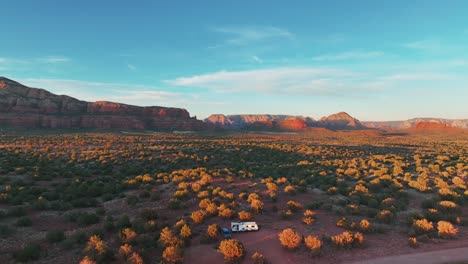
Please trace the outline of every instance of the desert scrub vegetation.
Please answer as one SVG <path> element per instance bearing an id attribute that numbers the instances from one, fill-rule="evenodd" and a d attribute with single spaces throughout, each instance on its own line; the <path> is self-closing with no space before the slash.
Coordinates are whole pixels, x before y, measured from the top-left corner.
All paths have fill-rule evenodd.
<path id="1" fill-rule="evenodd" d="M 468 143 L 463 137 L 450 139 L 434 136 L 366 137 L 336 132 L 333 137 L 316 135 L 214 134 L 209 137 L 199 134 L 185 135 L 140 132 L 127 134 L 116 133 L 8 134 L 0 136 L 0 222 L 0 237 L 7 243 L 15 243 L 15 252 L 28 242 L 57 249 L 65 256 L 72 256 L 76 252 L 82 252 L 80 259 L 89 263 L 108 261 L 138 263 L 142 261 L 147 263 L 156 257 L 158 261 L 179 262 L 199 243 L 216 243 L 222 239 L 218 229 L 229 225 L 230 219 L 243 221 L 256 220 L 266 232 L 272 232 L 276 222 L 286 221 L 298 229 L 321 229 L 325 226 L 321 219 L 340 219 L 336 225 L 350 233 L 335 241 L 353 240 L 336 248 L 353 248 L 365 244 L 363 234 L 373 233 L 372 238 L 387 230 L 407 230 L 407 237 L 414 237 L 420 243 L 436 237 L 465 239 L 467 221 L 466 208 L 468 200 L 467 179 Z M 289 243 L 315 253 L 318 244 L 323 249 L 334 245 L 329 234 L 317 233 L 296 233 L 298 239 L 291 239 Z M 38 228 L 44 229 L 46 236 L 29 241 L 21 234 L 34 232 Z M 412 224 L 425 218 L 434 227 L 429 231 Z M 36 257 L 46 263 L 52 257 L 41 251 Z M 9 263 L 15 261 L 13 249 L 5 249 Z M 95 235 L 102 241 L 94 240 L 94 247 L 87 249 L 88 240 Z M 61 222 L 59 232 L 54 233 L 55 226 L 51 224 Z M 407 217 L 410 212 L 418 212 L 417 216 Z M 262 252 L 267 259 L 270 252 Z"/>
<path id="2" fill-rule="evenodd" d="M 224 258 L 227 262 L 237 262 L 241 260 L 245 255 L 245 250 L 243 244 L 237 240 L 233 239 L 226 239 L 228 240 L 224 240 L 219 244 L 218 251 L 218 252 L 222 254 Z"/>
<path id="3" fill-rule="evenodd" d="M 302 241 L 302 236 L 297 232 L 290 228 L 288 228 L 281 231 L 278 235 L 278 237 L 282 246 L 287 249 L 295 249 L 300 246 L 300 245 Z"/>

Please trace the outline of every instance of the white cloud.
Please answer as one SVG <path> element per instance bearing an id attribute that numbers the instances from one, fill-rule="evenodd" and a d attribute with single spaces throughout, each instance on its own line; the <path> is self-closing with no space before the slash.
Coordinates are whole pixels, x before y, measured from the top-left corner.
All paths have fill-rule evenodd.
<path id="1" fill-rule="evenodd" d="M 401 74 L 397 74 L 386 76 L 381 78 L 382 81 L 427 81 L 446 80 L 450 80 L 456 78 L 456 76 L 447 74 L 427 73 L 399 73 Z"/>
<path id="2" fill-rule="evenodd" d="M 384 53 L 379 51 L 350 51 L 352 52 L 347 52 L 335 54 L 327 54 L 319 56 L 313 58 L 313 60 L 318 61 L 335 61 L 340 60 L 361 59 L 369 59 L 376 58 L 384 56 Z"/>
<path id="3" fill-rule="evenodd" d="M 46 56 L 48 57 L 39 58 L 36 60 L 42 63 L 54 64 L 59 63 L 69 62 L 70 60 L 69 58 L 62 56 Z"/>
<path id="4" fill-rule="evenodd" d="M 437 51 L 442 49 L 442 45 L 441 45 L 440 41 L 434 40 L 419 40 L 421 41 L 416 41 L 404 44 L 403 46 L 407 48 L 424 51 Z"/>
<path id="5" fill-rule="evenodd" d="M 253 56 L 249 59 L 253 62 L 258 63 L 263 63 L 263 60 L 257 56 Z"/>
<path id="6" fill-rule="evenodd" d="M 350 71 L 335 69 L 309 68 L 273 68 L 269 69 L 264 69 L 244 71 L 223 71 L 188 77 L 182 77 L 166 81 L 167 83 L 178 86 L 196 87 L 210 89 L 216 92 L 246 92 L 288 94 L 317 95 L 328 95 L 337 96 L 352 95 L 364 90 L 372 89 L 372 86 L 360 81 L 361 75 Z"/>
<path id="7" fill-rule="evenodd" d="M 137 69 L 134 65 L 130 64 L 127 65 L 128 69 L 130 69 L 131 71 L 135 71 Z"/>
<path id="8" fill-rule="evenodd" d="M 290 32 L 284 29 L 276 27 L 269 26 L 265 27 L 255 26 L 239 26 L 237 27 L 218 27 L 213 29 L 213 31 L 218 33 L 227 35 L 228 39 L 226 40 L 226 44 L 237 45 L 245 45 L 250 43 L 255 42 L 266 40 L 270 40 L 276 38 L 280 38 L 291 39 L 294 35 Z"/>
<path id="9" fill-rule="evenodd" d="M 17 64 L 52 64 L 63 63 L 71 61 L 71 59 L 67 57 L 63 56 L 46 56 L 44 57 L 20 58 L 2 57 L 0 57 L 0 63 L 5 64 L 12 64 L 10 65 Z"/>

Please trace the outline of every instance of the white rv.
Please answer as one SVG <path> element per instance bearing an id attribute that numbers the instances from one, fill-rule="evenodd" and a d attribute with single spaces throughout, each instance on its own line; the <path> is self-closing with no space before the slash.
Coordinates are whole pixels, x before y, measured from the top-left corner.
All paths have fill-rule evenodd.
<path id="1" fill-rule="evenodd" d="M 255 231 L 259 230 L 259 228 L 256 222 L 231 222 L 231 228 L 232 232 L 240 232 L 251 231 Z"/>

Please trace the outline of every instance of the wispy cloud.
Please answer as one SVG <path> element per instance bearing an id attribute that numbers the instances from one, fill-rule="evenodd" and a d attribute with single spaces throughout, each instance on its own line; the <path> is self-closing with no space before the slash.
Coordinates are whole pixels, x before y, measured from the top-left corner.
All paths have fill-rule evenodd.
<path id="1" fill-rule="evenodd" d="M 361 91 L 372 89 L 371 85 L 364 85 L 359 80 L 362 76 L 358 73 L 337 69 L 307 68 L 273 68 L 266 69 L 243 71 L 223 71 L 188 77 L 182 77 L 172 80 L 165 81 L 171 85 L 203 88 L 212 90 L 216 92 L 231 92 L 235 93 L 242 92 L 271 93 L 282 94 L 324 95 L 329 96 L 355 95 Z"/>
<path id="2" fill-rule="evenodd" d="M 4 57 L 0 57 L 0 63 L 5 64 L 55 64 L 69 62 L 71 61 L 71 59 L 67 57 L 63 56 L 46 56 L 42 57 L 21 58 Z"/>
<path id="3" fill-rule="evenodd" d="M 132 70 L 130 71 L 135 71 L 137 69 L 136 66 L 132 65 L 133 64 L 129 64 L 127 65 L 128 69 Z"/>
<path id="4" fill-rule="evenodd" d="M 32 61 L 36 60 L 42 63 L 54 64 L 58 63 L 62 63 L 71 61 L 71 59 L 67 57 L 61 56 L 48 56 L 46 57 L 35 59 L 30 60 Z"/>
<path id="5" fill-rule="evenodd" d="M 294 37 L 294 34 L 285 29 L 277 27 L 267 26 L 238 26 L 236 27 L 218 27 L 213 29 L 213 31 L 227 36 L 226 44 L 237 45 L 245 45 L 250 43 L 255 42 L 274 39 L 290 39 Z"/>
<path id="6" fill-rule="evenodd" d="M 351 52 L 346 52 L 335 54 L 327 54 L 314 57 L 313 60 L 318 61 L 332 61 L 342 60 L 363 59 L 367 59 L 378 58 L 384 56 L 384 53 L 379 51 L 349 51 Z"/>
<path id="7" fill-rule="evenodd" d="M 257 63 L 263 63 L 263 60 L 257 56 L 252 56 L 250 59 L 250 61 Z"/>
<path id="8" fill-rule="evenodd" d="M 456 78 L 456 76 L 455 75 L 447 74 L 442 74 L 434 73 L 428 72 L 430 73 L 402 73 L 390 75 L 381 78 L 382 81 L 431 81 L 446 80 L 450 80 Z"/>
<path id="9" fill-rule="evenodd" d="M 438 51 L 442 49 L 442 46 L 440 42 L 441 41 L 435 40 L 425 39 L 427 40 L 422 40 L 406 43 L 403 46 L 407 48 L 424 51 Z"/>

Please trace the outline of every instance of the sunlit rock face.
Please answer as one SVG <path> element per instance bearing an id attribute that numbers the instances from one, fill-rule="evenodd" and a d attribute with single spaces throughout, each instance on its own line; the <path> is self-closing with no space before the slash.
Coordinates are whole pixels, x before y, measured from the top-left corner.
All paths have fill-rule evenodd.
<path id="1" fill-rule="evenodd" d="M 64 95 L 57 95 L 41 89 L 27 87 L 17 82 L 4 78 L 0 78 L 0 125 L 5 126 L 29 128 L 87 128 L 110 129 L 145 129 L 168 130 L 174 129 L 183 130 L 194 130 L 209 129 L 210 125 L 191 117 L 187 110 L 178 108 L 171 108 L 155 106 L 143 107 L 103 101 L 95 102 L 86 102 Z"/>

